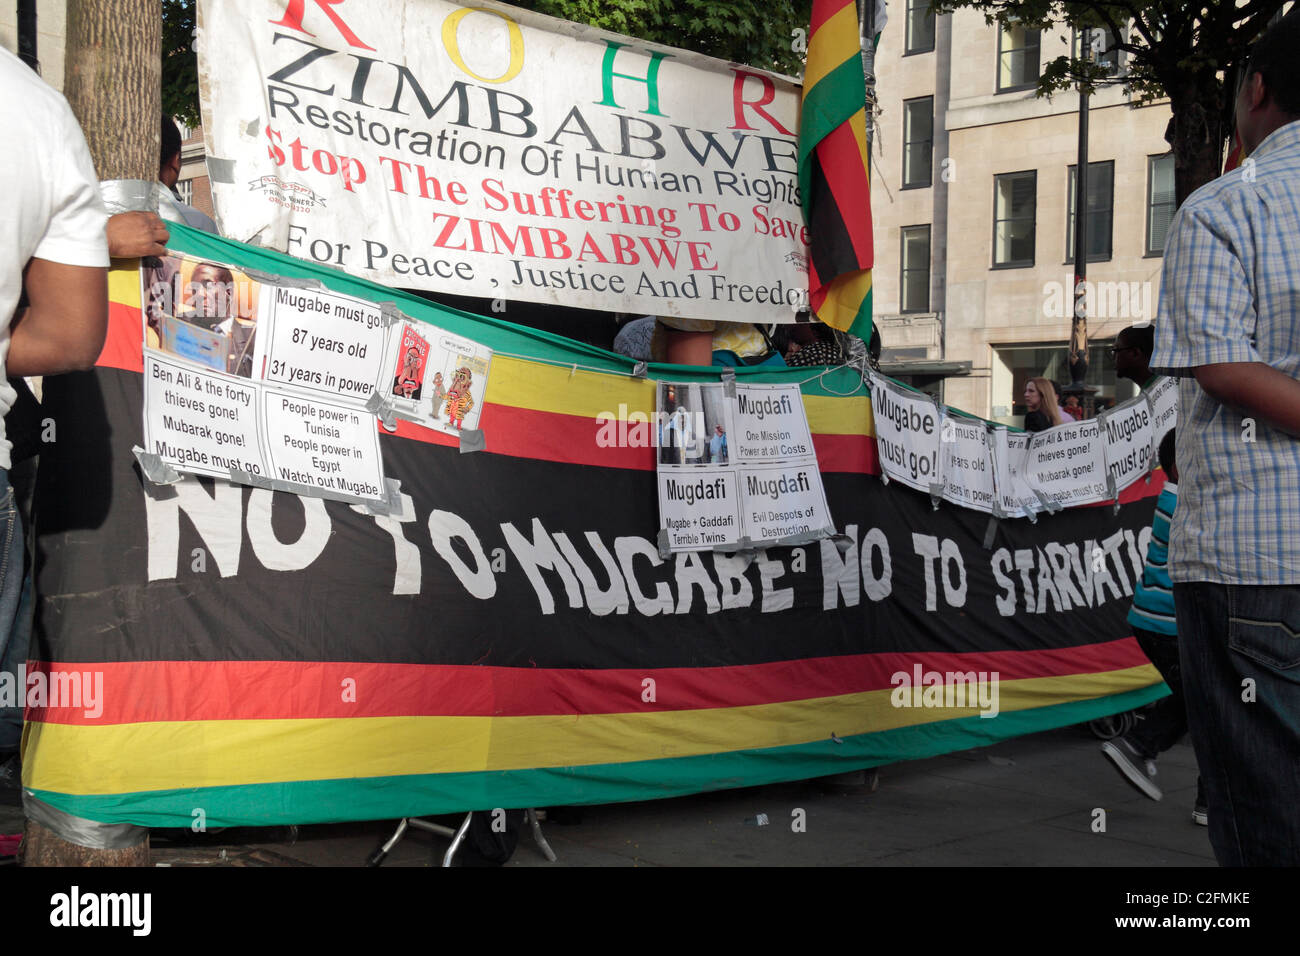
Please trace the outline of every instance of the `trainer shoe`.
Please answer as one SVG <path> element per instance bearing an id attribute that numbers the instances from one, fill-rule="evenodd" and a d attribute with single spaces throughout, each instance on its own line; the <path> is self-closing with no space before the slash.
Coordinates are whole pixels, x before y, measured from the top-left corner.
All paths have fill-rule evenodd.
<path id="1" fill-rule="evenodd" d="M 1208 826 L 1208 804 L 1204 792 L 1202 780 L 1198 776 L 1198 786 L 1197 793 L 1192 814 L 1192 821 L 1196 824 L 1202 826 Z"/>
<path id="2" fill-rule="evenodd" d="M 1162 792 L 1156 783 L 1157 774 L 1156 761 L 1145 757 L 1126 737 L 1121 737 L 1103 743 L 1101 749 L 1119 771 L 1126 781 L 1152 800 L 1158 801 L 1162 799 Z"/>

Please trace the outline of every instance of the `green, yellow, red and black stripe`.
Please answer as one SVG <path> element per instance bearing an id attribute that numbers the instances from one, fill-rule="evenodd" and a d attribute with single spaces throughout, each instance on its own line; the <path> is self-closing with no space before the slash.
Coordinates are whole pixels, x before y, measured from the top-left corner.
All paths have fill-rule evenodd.
<path id="1" fill-rule="evenodd" d="M 194 583 L 166 580 L 94 590 L 130 621 L 149 594 L 162 593 L 179 627 L 150 632 L 135 645 L 80 639 L 87 650 L 29 665 L 36 670 L 98 674 L 97 707 L 32 707 L 24 733 L 24 785 L 47 804 L 89 820 L 186 827 L 201 808 L 209 826 L 377 819 L 508 806 L 618 802 L 795 779 L 958 750 L 1132 709 L 1167 692 L 1127 631 L 1071 646 L 1005 650 L 996 636 L 947 649 L 884 650 L 882 634 L 854 645 L 854 653 L 817 656 L 801 632 L 779 648 L 789 659 L 755 658 L 756 627 L 704 613 L 644 625 L 666 634 L 689 625 L 717 630 L 730 657 L 720 666 L 694 666 L 701 644 L 667 641 L 661 657 L 674 666 L 629 666 L 649 649 L 576 667 L 439 663 L 349 658 L 311 659 L 326 652 L 304 639 L 275 646 L 301 659 L 238 659 L 222 634 L 204 636 L 223 659 L 185 659 L 210 621 L 196 608 L 222 583 L 213 576 Z M 654 412 L 654 382 L 629 375 L 631 362 L 597 349 L 479 317 L 470 318 L 330 270 L 175 227 L 173 249 L 267 274 L 316 279 L 332 290 L 376 301 L 393 300 L 415 319 L 436 322 L 495 348 L 480 426 L 488 444 L 482 458 L 522 469 L 527 458 L 591 476 L 588 495 L 617 476 L 653 484 L 654 450 L 647 447 L 607 447 L 601 427 L 631 427 Z M 840 483 L 879 473 L 869 399 L 845 370 L 801 383 L 821 470 Z M 998 717 L 982 718 L 976 706 L 899 707 L 893 677 L 918 666 L 927 671 L 999 673 Z M 110 334 L 99 363 L 104 383 L 131 389 L 142 368 L 139 273 L 121 268 L 110 275 Z M 454 438 L 403 422 L 389 447 L 418 448 L 433 461 Z M 253 565 L 226 583 L 271 591 L 295 586 Z M 67 595 L 50 595 L 47 628 L 91 592 L 70 582 Z M 647 638 L 626 617 L 609 616 L 602 631 L 625 643 Z M 808 370 L 741 371 L 746 381 L 800 381 Z M 571 625 L 548 623 L 539 615 L 525 620 L 559 639 L 574 637 Z M 662 378 L 716 380 L 710 373 L 662 367 L 651 370 Z M 1160 482 L 1133 484 L 1121 499 L 1127 503 L 1157 494 Z M 389 594 L 397 615 L 423 613 Z M 476 613 L 489 618 L 501 608 L 484 600 Z M 809 614 L 822 621 L 821 585 Z M 140 542 L 123 541 L 125 554 L 142 555 Z M 289 611 L 272 628 L 294 631 Z M 641 695 L 647 677 L 656 683 L 653 700 Z"/>
<path id="2" fill-rule="evenodd" d="M 810 234 L 809 293 L 811 308 L 824 323 L 867 339 L 872 329 L 871 270 L 873 259 L 869 158 L 866 142 L 866 93 L 856 8 L 854 0 L 814 0 L 804 80 L 799 137 L 799 180 Z"/>

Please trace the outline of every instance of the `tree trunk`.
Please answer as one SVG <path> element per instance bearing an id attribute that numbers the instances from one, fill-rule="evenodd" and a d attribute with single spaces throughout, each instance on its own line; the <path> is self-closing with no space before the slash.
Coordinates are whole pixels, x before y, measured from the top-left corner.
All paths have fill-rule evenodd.
<path id="1" fill-rule="evenodd" d="M 1173 115 L 1166 137 L 1173 151 L 1175 166 L 1175 198 L 1179 208 L 1193 191 L 1221 175 L 1225 144 L 1232 131 L 1223 119 L 1225 90 L 1222 82 L 1214 74 L 1191 75 L 1176 89 L 1170 91 L 1170 104 Z"/>
<path id="2" fill-rule="evenodd" d="M 101 180 L 124 179 L 157 180 L 159 170 L 161 105 L 161 0 L 98 0 L 68 3 L 64 93 L 85 134 L 97 174 Z"/>
<path id="3" fill-rule="evenodd" d="M 95 867 L 124 866 L 149 866 L 149 841 L 147 836 L 140 846 L 114 850 L 87 848 L 65 841 L 38 822 L 28 820 L 21 852 L 22 866 Z"/>
<path id="4" fill-rule="evenodd" d="M 160 164 L 161 88 L 161 0 L 75 0 L 67 5 L 64 94 L 83 130 L 98 177 L 102 180 L 125 179 L 157 181 Z M 147 837 L 140 846 L 119 850 L 91 849 L 67 842 L 42 825 L 28 819 L 22 853 L 25 866 L 102 866 L 149 865 L 149 842 Z"/>

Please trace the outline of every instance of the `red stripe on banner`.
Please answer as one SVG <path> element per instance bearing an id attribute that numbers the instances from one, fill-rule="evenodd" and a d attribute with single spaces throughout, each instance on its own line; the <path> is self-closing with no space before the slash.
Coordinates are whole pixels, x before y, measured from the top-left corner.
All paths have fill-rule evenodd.
<path id="1" fill-rule="evenodd" d="M 957 653 L 883 653 L 723 667 L 591 670 L 336 662 L 173 661 L 60 663 L 48 685 L 61 688 L 60 706 L 27 707 L 26 720 L 49 723 L 95 725 L 173 721 L 301 719 L 398 716 L 514 716 L 681 711 L 735 707 L 836 696 L 891 688 L 895 673 L 913 675 L 915 667 L 939 672 L 996 671 L 1001 681 L 1116 671 L 1148 663 L 1134 637 L 1109 642 L 1052 650 Z M 69 674 L 80 673 L 80 687 L 93 687 L 92 697 L 74 697 Z M 642 701 L 643 679 L 654 677 L 657 703 Z M 49 663 L 29 669 L 50 673 Z"/>
<path id="2" fill-rule="evenodd" d="M 1158 470 L 1151 473 L 1151 479 L 1149 483 L 1144 480 L 1139 480 L 1120 492 L 1119 501 L 1120 505 L 1128 504 L 1159 495 L 1165 483 L 1165 476 L 1163 471 Z M 1078 507 L 1113 507 L 1114 501 L 1108 501 Z"/>
<path id="3" fill-rule="evenodd" d="M 840 212 L 844 227 L 850 237 L 860 268 L 869 268 L 873 265 L 869 183 L 867 171 L 861 160 L 861 152 L 852 123 L 845 122 L 834 129 L 816 146 L 816 153 L 835 207 Z M 844 210 L 854 210 L 857 215 L 843 215 Z"/>
<path id="4" fill-rule="evenodd" d="M 104 346 L 96 362 L 97 366 L 115 368 L 143 374 L 143 347 L 141 325 L 141 308 L 109 300 L 108 327 Z"/>
<path id="5" fill-rule="evenodd" d="M 649 471 L 656 470 L 654 449 L 645 447 L 602 447 L 595 441 L 602 424 L 590 418 L 540 410 L 486 403 L 479 423 L 489 452 L 503 455 L 587 466 Z M 814 434 L 813 439 L 820 472 L 879 473 L 875 439 L 864 435 L 838 435 Z M 406 421 L 398 420 L 397 437 L 453 447 L 458 447 L 458 438 Z"/>

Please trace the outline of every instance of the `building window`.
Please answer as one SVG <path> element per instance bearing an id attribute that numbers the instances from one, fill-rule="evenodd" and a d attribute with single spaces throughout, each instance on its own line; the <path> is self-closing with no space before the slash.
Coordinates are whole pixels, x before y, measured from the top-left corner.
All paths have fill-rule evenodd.
<path id="1" fill-rule="evenodd" d="M 900 313 L 929 312 L 930 270 L 930 225 L 920 225 L 901 228 L 901 254 Z"/>
<path id="2" fill-rule="evenodd" d="M 1011 24 L 999 32 L 999 60 L 997 93 L 1010 92 L 1032 88 L 1036 85 L 1040 74 L 1040 31 L 1027 29 L 1017 24 Z"/>
<path id="3" fill-rule="evenodd" d="M 177 192 L 184 203 L 191 205 L 193 204 L 193 180 L 178 180 L 175 187 Z"/>
<path id="4" fill-rule="evenodd" d="M 905 55 L 929 52 L 935 49 L 935 19 L 929 8 L 929 0 L 907 0 L 906 6 Z"/>
<path id="5" fill-rule="evenodd" d="M 1106 67 L 1111 74 L 1118 74 L 1121 63 L 1121 51 L 1116 48 L 1115 34 L 1107 27 L 1092 27 L 1088 32 L 1092 47 L 1091 57 L 1094 61 Z M 1074 29 L 1072 41 L 1072 54 L 1075 59 L 1082 59 L 1082 30 Z"/>
<path id="6" fill-rule="evenodd" d="M 933 109 L 933 96 L 904 101 L 904 123 L 903 188 L 929 187 L 932 181 Z"/>
<path id="7" fill-rule="evenodd" d="M 1159 255 L 1163 254 L 1169 227 L 1176 208 L 1173 155 L 1169 154 L 1148 157 L 1148 176 L 1146 250 L 1146 255 Z"/>
<path id="8" fill-rule="evenodd" d="M 1034 265 L 1035 247 L 1036 186 L 1036 170 L 995 175 L 994 246 L 994 267 L 1025 267 Z"/>
<path id="9" fill-rule="evenodd" d="M 1110 260 L 1112 255 L 1113 191 L 1114 161 L 1088 163 L 1087 202 L 1087 258 L 1089 262 Z M 1077 165 L 1071 165 L 1068 171 L 1066 261 L 1073 262 L 1075 257 L 1075 219 L 1077 176 Z"/>

